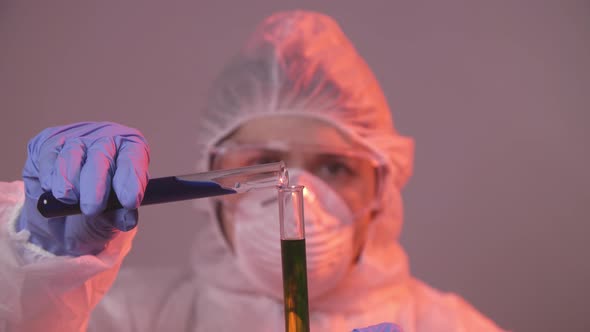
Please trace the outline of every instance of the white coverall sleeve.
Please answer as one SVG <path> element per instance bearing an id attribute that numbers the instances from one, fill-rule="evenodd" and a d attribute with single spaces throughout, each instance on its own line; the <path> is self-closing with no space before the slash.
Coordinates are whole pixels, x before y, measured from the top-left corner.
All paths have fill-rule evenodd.
<path id="1" fill-rule="evenodd" d="M 168 269 L 159 267 L 149 268 L 123 268 L 118 275 L 116 280 L 111 289 L 96 307 L 91 316 L 88 327 L 88 332 L 107 331 L 112 332 L 143 332 L 176 331 L 194 331 L 196 315 L 194 310 L 197 291 L 196 285 L 190 270 L 176 268 Z"/>
<path id="2" fill-rule="evenodd" d="M 15 224 L 24 201 L 24 187 L 22 182 L 16 181 L 10 183 L 0 182 L 0 332 L 11 331 L 85 331 L 91 311 L 108 290 L 115 279 L 122 261 L 130 249 L 135 230 L 125 233 L 119 233 L 98 256 L 87 255 L 78 257 L 56 256 L 28 242 L 29 232 L 25 230 L 16 233 Z"/>

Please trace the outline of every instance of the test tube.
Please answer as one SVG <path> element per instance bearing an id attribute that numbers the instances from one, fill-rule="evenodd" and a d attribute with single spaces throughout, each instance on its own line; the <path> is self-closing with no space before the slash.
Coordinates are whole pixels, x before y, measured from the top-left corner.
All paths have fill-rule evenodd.
<path id="1" fill-rule="evenodd" d="M 303 194 L 304 186 L 279 186 L 279 210 L 281 245 L 282 269 L 284 299 L 285 332 L 306 332 L 310 331 L 309 324 L 308 293 L 307 281 L 306 248 L 304 225 Z"/>
<path id="2" fill-rule="evenodd" d="M 238 168 L 212 171 L 186 175 L 155 178 L 149 180 L 144 193 L 144 197 L 140 205 L 149 205 L 230 194 L 243 193 L 258 189 L 269 189 L 288 184 L 288 173 L 283 161 L 279 162 L 242 167 Z M 70 215 L 81 214 L 80 204 L 67 204 L 56 199 L 51 192 L 45 192 L 38 198 L 37 208 L 42 216 L 49 218 L 61 217 Z M 123 208 L 118 200 L 115 192 L 111 189 L 105 210 L 108 211 Z"/>

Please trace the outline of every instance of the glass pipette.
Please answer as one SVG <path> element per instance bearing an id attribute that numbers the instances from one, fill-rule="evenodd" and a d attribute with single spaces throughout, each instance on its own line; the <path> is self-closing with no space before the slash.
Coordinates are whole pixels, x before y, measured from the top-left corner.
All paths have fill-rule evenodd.
<path id="1" fill-rule="evenodd" d="M 231 169 L 221 170 L 178 176 L 173 176 L 150 179 L 147 184 L 143 199 L 140 205 L 149 205 L 230 194 L 242 193 L 257 189 L 272 188 L 288 184 L 288 174 L 284 162 L 279 162 Z M 66 204 L 55 198 L 51 192 L 45 192 L 38 198 L 37 207 L 42 216 L 49 218 L 61 217 L 70 215 L 81 214 L 80 204 Z M 113 190 L 111 190 L 105 211 L 120 209 L 122 206 Z"/>

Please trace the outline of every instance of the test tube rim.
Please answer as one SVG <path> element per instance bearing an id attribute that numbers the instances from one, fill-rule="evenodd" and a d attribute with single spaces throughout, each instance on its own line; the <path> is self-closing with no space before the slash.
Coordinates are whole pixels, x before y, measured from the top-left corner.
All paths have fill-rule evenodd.
<path id="1" fill-rule="evenodd" d="M 306 187 L 302 185 L 278 185 L 277 187 L 280 192 L 285 192 L 289 193 L 303 191 L 303 189 Z"/>
<path id="2" fill-rule="evenodd" d="M 295 185 L 282 185 L 277 186 L 279 199 L 279 210 L 280 230 L 281 240 L 305 239 L 304 211 L 303 200 L 304 195 L 303 190 L 305 186 L 297 184 Z M 295 236 L 290 235 L 286 235 L 284 214 L 285 212 L 285 202 L 284 197 L 294 195 L 295 195 L 299 197 L 300 210 L 300 214 L 299 218 L 302 222 L 298 223 L 299 226 L 299 235 Z"/>

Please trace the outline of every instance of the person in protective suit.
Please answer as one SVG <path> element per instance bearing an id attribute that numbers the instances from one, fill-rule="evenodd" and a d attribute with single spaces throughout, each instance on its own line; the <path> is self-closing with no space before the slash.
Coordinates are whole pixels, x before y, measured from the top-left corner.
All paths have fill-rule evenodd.
<path id="1" fill-rule="evenodd" d="M 402 201 L 400 191 L 412 173 L 413 141 L 395 131 L 389 107 L 373 74 L 333 19 L 321 14 L 302 11 L 280 12 L 266 18 L 213 84 L 204 112 L 198 115 L 200 126 L 195 129 L 201 144 L 196 152 L 199 172 L 285 160 L 293 183 L 304 184 L 311 331 L 346 331 L 383 322 L 395 322 L 405 331 L 501 331 L 497 326 L 456 295 L 439 292 L 411 276 L 406 255 L 398 240 L 402 224 Z M 276 205 L 263 203 L 277 194 L 273 190 L 197 201 L 200 230 L 196 234 L 191 262 L 185 272 L 156 269 L 119 269 L 136 233 L 137 212 L 148 178 L 149 146 L 140 131 L 116 123 L 76 123 L 46 129 L 30 141 L 22 182 L 0 183 L 0 330 L 19 331 L 280 331 L 284 328 L 281 277 L 280 247 Z M 50 190 L 62 202 L 80 202 L 83 215 L 48 220 L 41 217 L 34 206 L 41 192 Z M 103 213 L 107 196 L 112 188 L 125 209 Z"/>

